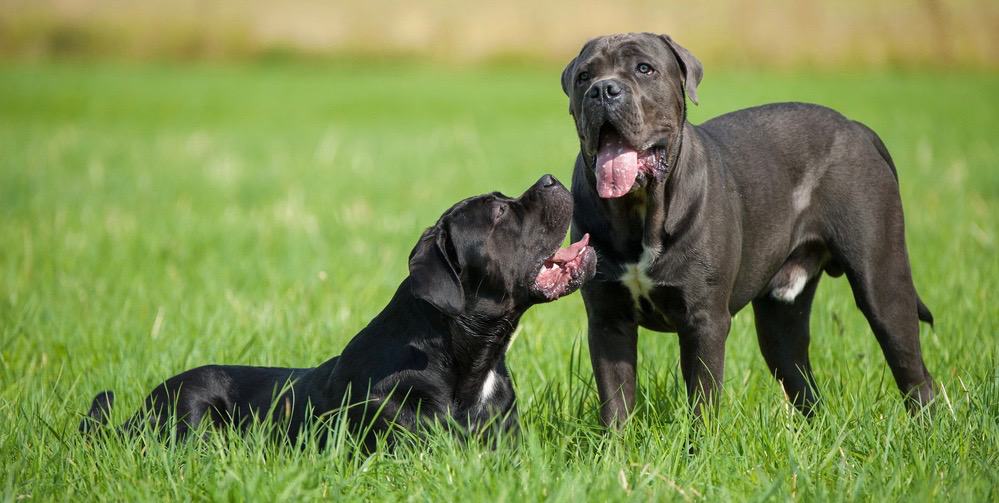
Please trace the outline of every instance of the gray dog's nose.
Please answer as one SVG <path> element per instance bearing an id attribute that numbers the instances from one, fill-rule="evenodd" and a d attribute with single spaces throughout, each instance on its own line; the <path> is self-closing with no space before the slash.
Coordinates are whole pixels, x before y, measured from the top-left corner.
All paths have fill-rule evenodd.
<path id="1" fill-rule="evenodd" d="M 588 97 L 592 99 L 598 99 L 602 98 L 609 101 L 611 100 L 615 100 L 622 94 L 622 87 L 615 79 L 606 79 L 593 84 L 589 90 Z"/>

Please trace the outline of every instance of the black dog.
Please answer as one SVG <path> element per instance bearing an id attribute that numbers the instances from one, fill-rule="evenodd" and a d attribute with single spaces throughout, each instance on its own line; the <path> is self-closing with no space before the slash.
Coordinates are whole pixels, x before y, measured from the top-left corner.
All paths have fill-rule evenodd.
<path id="1" fill-rule="evenodd" d="M 169 379 L 151 391 L 142 409 L 121 427 L 130 432 L 149 424 L 155 431 L 166 432 L 173 423 L 180 438 L 206 418 L 217 425 L 232 424 L 242 427 L 258 418 L 271 417 L 288 426 L 288 434 L 293 440 L 309 419 L 346 413 L 352 431 L 366 430 L 365 444 L 371 448 L 377 434 L 394 426 L 416 431 L 428 421 L 442 420 L 474 435 L 484 428 L 516 429 L 517 421 L 513 390 L 505 365 L 505 353 L 521 316 L 531 306 L 559 298 L 574 291 L 595 272 L 595 255 L 586 237 L 566 248 L 559 248 L 571 222 L 572 206 L 570 191 L 548 174 L 516 200 L 497 193 L 470 198 L 456 204 L 424 233 L 410 255 L 409 273 L 385 309 L 345 347 L 342 354 L 313 369 L 210 365 L 190 370 Z M 98 394 L 80 429 L 86 431 L 105 423 L 114 396 L 106 392 Z"/>
<path id="2" fill-rule="evenodd" d="M 883 143 L 871 129 L 822 106 L 796 103 L 772 104 L 727 114 L 695 127 L 686 121 L 685 94 L 696 104 L 696 88 L 703 74 L 699 60 L 667 36 L 644 33 L 606 36 L 589 41 L 563 71 L 562 80 L 581 144 L 571 184 L 575 206 L 573 236 L 589 233 L 600 260 L 596 278 L 581 289 L 588 314 L 590 354 L 602 404 L 601 417 L 606 424 L 618 424 L 628 417 L 634 403 L 637 327 L 679 334 L 682 372 L 694 410 L 721 385 L 725 344 L 732 315 L 752 301 L 759 341 L 766 362 L 795 405 L 807 415 L 817 399 L 808 353 L 810 308 L 821 273 L 847 275 L 858 306 L 870 322 L 899 388 L 913 410 L 934 398 L 933 383 L 921 356 L 918 321 L 933 322 L 913 285 L 904 237 L 902 207 L 895 167 Z"/>

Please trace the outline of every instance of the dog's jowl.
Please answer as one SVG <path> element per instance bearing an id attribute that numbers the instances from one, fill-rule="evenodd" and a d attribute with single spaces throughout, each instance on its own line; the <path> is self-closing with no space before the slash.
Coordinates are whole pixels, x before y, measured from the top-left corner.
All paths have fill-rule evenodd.
<path id="1" fill-rule="evenodd" d="M 303 425 L 317 417 L 345 417 L 354 431 L 366 431 L 364 443 L 371 447 L 377 435 L 395 427 L 418 432 L 421 424 L 441 420 L 468 434 L 517 428 L 514 394 L 504 358 L 519 319 L 529 307 L 570 294 L 594 274 L 596 257 L 585 236 L 568 247 L 559 248 L 571 222 L 572 200 L 568 189 L 548 174 L 516 199 L 495 193 L 462 200 L 444 213 L 436 224 L 425 231 L 409 257 L 410 275 L 402 281 L 390 302 L 345 348 L 341 354 L 314 368 L 276 368 L 222 365 L 203 366 L 174 376 L 155 388 L 139 411 L 120 428 L 128 433 L 147 426 L 164 434 L 172 427 L 180 437 L 206 419 L 216 424 L 243 427 L 260 417 L 272 417 L 278 425 L 287 425 L 290 438 L 296 438 Z M 114 398 L 110 391 L 98 394 L 80 429 L 86 431 L 105 425 Z"/>
<path id="2" fill-rule="evenodd" d="M 921 356 L 918 321 L 933 321 L 913 285 L 904 237 L 902 206 L 895 166 L 884 144 L 871 129 L 825 107 L 799 103 L 772 104 L 725 114 L 696 127 L 686 121 L 686 97 L 695 103 L 703 69 L 698 59 L 668 36 L 643 33 L 599 37 L 588 42 L 562 73 L 562 86 L 567 95 L 581 146 L 571 183 L 575 207 L 572 233 L 576 239 L 588 233 L 600 259 L 595 279 L 582 287 L 588 318 L 590 353 L 601 401 L 601 420 L 618 425 L 629 416 L 634 404 L 637 327 L 679 334 L 682 373 L 694 411 L 721 386 L 726 339 L 732 315 L 752 302 L 760 346 L 766 363 L 795 405 L 810 415 L 817 398 L 808 352 L 810 307 L 821 275 L 847 276 L 858 306 L 870 323 L 897 384 L 913 410 L 933 399 L 933 383 Z"/>

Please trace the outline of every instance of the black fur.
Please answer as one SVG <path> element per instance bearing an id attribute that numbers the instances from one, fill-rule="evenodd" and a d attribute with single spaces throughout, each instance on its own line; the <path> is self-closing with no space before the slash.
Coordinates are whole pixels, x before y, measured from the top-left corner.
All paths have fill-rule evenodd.
<path id="1" fill-rule="evenodd" d="M 365 446 L 373 447 L 378 434 L 395 427 L 418 432 L 427 422 L 442 421 L 466 434 L 517 429 L 515 398 L 504 356 L 521 315 L 533 305 L 551 300 L 535 289 L 534 281 L 543 262 L 557 250 L 569 227 L 573 205 L 568 190 L 548 174 L 516 200 L 496 193 L 466 199 L 448 210 L 433 227 L 426 230 L 410 256 L 410 276 L 403 280 L 389 304 L 344 348 L 343 353 L 314 368 L 276 368 L 224 365 L 210 365 L 188 370 L 155 387 L 140 410 L 119 429 L 130 433 L 147 426 L 165 435 L 172 427 L 181 439 L 206 418 L 218 426 L 234 424 L 241 428 L 259 418 L 272 417 L 294 441 L 305 424 L 321 416 L 335 419 L 344 413 L 354 433 L 363 433 Z M 106 423 L 114 395 L 102 391 L 79 427 L 84 433 Z M 578 288 L 578 282 L 570 284 L 564 294 Z M 595 267 L 590 261 L 586 277 L 591 276 Z"/>

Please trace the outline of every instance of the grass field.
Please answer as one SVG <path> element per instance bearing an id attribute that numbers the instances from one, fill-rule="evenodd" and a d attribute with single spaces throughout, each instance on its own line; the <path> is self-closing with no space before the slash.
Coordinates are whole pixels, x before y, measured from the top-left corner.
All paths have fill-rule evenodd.
<path id="1" fill-rule="evenodd" d="M 335 354 L 382 307 L 406 272 L 406 256 L 422 230 L 458 198 L 497 189 L 515 195 L 547 171 L 567 182 L 577 144 L 558 82 L 559 68 L 482 67 L 449 69 L 407 64 L 289 64 L 269 66 L 173 66 L 65 63 L 0 65 L 0 458 L 3 500 L 277 500 L 348 497 L 390 501 L 683 500 L 907 500 L 996 501 L 999 497 L 999 310 L 995 293 L 999 279 L 999 75 L 810 75 L 707 72 L 692 119 L 695 123 L 725 111 L 770 101 L 797 100 L 829 104 L 881 133 L 899 168 L 916 287 L 938 319 L 935 330 L 924 327 L 921 338 L 928 365 L 942 389 L 931 415 L 908 417 L 879 350 L 843 279 L 824 280 L 814 309 L 812 357 L 824 399 L 821 414 L 808 423 L 789 409 L 758 353 L 750 310 L 737 315 L 730 336 L 722 407 L 699 434 L 697 455 L 686 453 L 688 422 L 674 335 L 642 332 L 640 352 L 641 408 L 625 433 L 608 435 L 596 423 L 596 399 L 585 343 L 585 315 L 578 295 L 529 311 L 508 357 L 518 391 L 524 432 L 518 442 L 493 451 L 440 438 L 423 447 L 363 456 L 272 443 L 255 433 L 244 439 L 221 435 L 172 447 L 142 438 L 89 445 L 76 434 L 76 425 L 95 392 L 109 387 L 117 392 L 116 422 L 134 410 L 152 385 L 180 370 L 208 362 L 298 366 L 314 365 Z"/>

